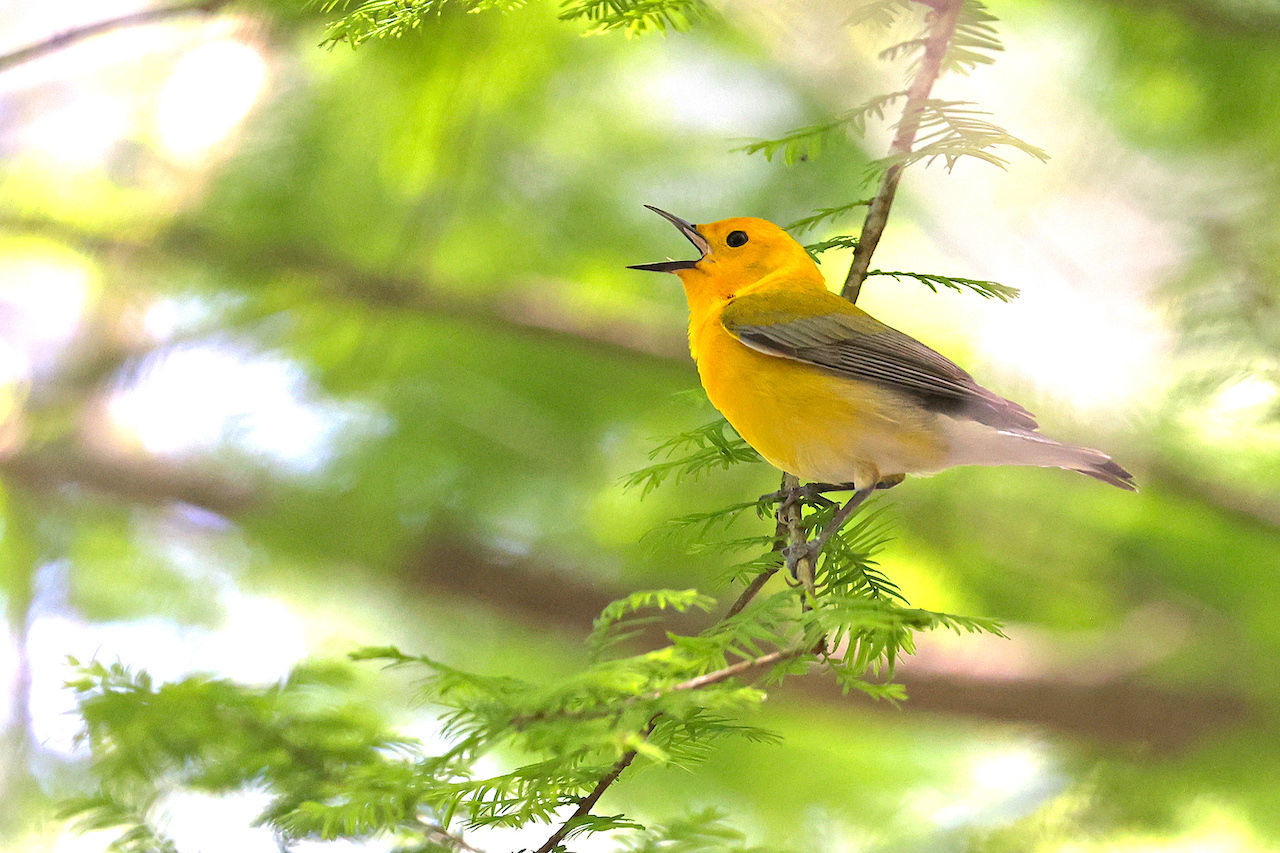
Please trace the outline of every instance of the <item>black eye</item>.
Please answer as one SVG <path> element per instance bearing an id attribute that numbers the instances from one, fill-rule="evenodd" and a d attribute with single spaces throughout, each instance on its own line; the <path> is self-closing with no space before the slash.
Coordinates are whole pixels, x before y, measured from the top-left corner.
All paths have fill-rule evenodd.
<path id="1" fill-rule="evenodd" d="M 748 242 L 748 236 L 744 231 L 736 230 L 729 233 L 726 238 L 727 245 L 734 248 L 739 247 Z"/>

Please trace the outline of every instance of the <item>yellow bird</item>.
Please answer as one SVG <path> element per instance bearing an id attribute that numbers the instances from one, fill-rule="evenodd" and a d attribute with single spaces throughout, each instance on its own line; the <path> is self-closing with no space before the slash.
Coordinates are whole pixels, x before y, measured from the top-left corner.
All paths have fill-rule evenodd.
<path id="1" fill-rule="evenodd" d="M 700 258 L 637 265 L 630 268 L 675 273 L 682 281 L 690 310 L 689 345 L 708 398 L 745 440 L 773 465 L 806 480 L 858 489 L 850 504 L 861 503 L 874 488 L 895 485 L 907 474 L 929 473 L 957 465 L 1027 465 L 1071 469 L 1127 490 L 1136 490 L 1131 475 L 1102 451 L 1060 443 L 1037 432 L 1037 422 L 1025 408 L 984 388 L 953 362 L 907 335 L 883 324 L 827 288 L 819 269 L 801 245 L 777 225 L 758 218 L 733 218 L 698 226 L 649 205 L 645 205 L 672 223 L 700 251 Z"/>

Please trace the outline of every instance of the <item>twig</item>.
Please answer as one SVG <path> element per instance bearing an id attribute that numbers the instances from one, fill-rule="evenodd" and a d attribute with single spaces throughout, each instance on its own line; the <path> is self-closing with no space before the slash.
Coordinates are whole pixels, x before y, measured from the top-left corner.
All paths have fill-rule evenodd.
<path id="1" fill-rule="evenodd" d="M 900 159 L 911 152 L 929 94 L 940 73 L 947 48 L 954 34 L 964 0 L 915 0 L 931 7 L 929 33 L 925 41 L 923 58 L 909 90 L 897 131 L 889 148 L 889 157 L 898 159 L 886 169 L 877 193 L 869 206 L 841 295 L 852 302 L 856 302 L 870 265 L 871 258 L 882 235 L 905 164 Z"/>
<path id="2" fill-rule="evenodd" d="M 372 309 L 389 308 L 502 327 L 604 351 L 609 357 L 636 356 L 665 360 L 688 359 L 688 346 L 684 334 L 658 335 L 642 324 L 596 321 L 552 300 L 523 298 L 489 302 L 456 296 L 433 280 L 403 277 L 365 269 L 310 247 L 276 244 L 265 250 L 247 246 L 207 229 L 173 228 L 146 242 L 99 235 L 63 222 L 0 212 L 0 228 L 46 235 L 94 253 L 196 263 L 231 271 L 237 277 L 247 268 L 267 274 L 297 274 L 314 284 L 319 294 Z"/>
<path id="3" fill-rule="evenodd" d="M 641 701 L 655 701 L 673 693 L 698 689 L 721 682 L 755 668 L 772 664 L 804 653 L 804 649 L 779 650 L 738 662 L 714 671 L 679 682 L 667 688 L 627 697 L 613 707 L 599 709 L 572 711 L 542 711 L 532 714 L 519 715 L 508 719 L 507 724 L 511 729 L 522 730 L 531 723 L 544 722 L 551 720 L 590 720 L 617 715 L 620 709 L 629 707 Z"/>
<path id="4" fill-rule="evenodd" d="M 469 853 L 485 853 L 480 849 L 470 844 L 460 837 L 450 832 L 440 825 L 423 821 L 423 825 L 428 836 L 437 839 L 443 844 L 450 846 L 455 849 Z"/>
<path id="5" fill-rule="evenodd" d="M 800 549 L 807 543 L 807 535 L 803 522 L 802 505 L 798 499 L 784 499 L 779 507 L 778 514 L 779 523 L 786 526 L 789 548 Z M 804 608 L 809 610 L 816 594 L 815 581 L 815 557 L 805 554 L 795 561 L 795 576 L 802 586 L 805 594 Z M 789 473 L 783 473 L 782 490 L 795 492 L 800 488 L 799 478 Z"/>
<path id="6" fill-rule="evenodd" d="M 779 650 L 733 664 L 718 670 L 680 682 L 664 690 L 651 693 L 644 698 L 657 699 L 670 693 L 698 689 L 727 680 L 751 669 L 772 664 L 804 654 L 808 650 L 793 648 Z M 579 804 L 577 809 L 535 853 L 550 853 L 565 837 L 572 828 L 573 823 L 589 814 L 607 788 L 612 785 L 635 758 L 638 750 L 632 748 L 622 756 Z M 641 740 L 645 740 L 652 734 L 662 714 L 658 712 L 651 717 L 641 735 Z"/>
<path id="7" fill-rule="evenodd" d="M 622 755 L 606 775 L 602 777 L 593 789 L 579 804 L 577 809 L 535 853 L 551 853 L 572 829 L 574 823 L 589 813 L 604 793 L 633 761 L 639 751 L 633 748 Z M 653 714 L 641 735 L 642 741 L 653 733 L 661 714 Z"/>
<path id="8" fill-rule="evenodd" d="M 674 692 L 697 689 L 727 680 L 751 669 L 775 663 L 804 654 L 808 650 L 801 648 L 779 650 L 753 658 L 747 659 L 723 668 L 679 683 L 665 690 L 652 693 L 650 698 L 659 698 L 664 695 Z"/>
<path id="9" fill-rule="evenodd" d="M 743 610 L 746 606 L 759 592 L 777 571 L 779 567 L 775 566 L 760 571 L 732 604 L 721 621 L 731 618 Z M 773 551 L 777 553 L 783 550 L 788 541 L 788 528 L 780 512 L 775 513 L 776 522 Z M 783 487 L 785 488 L 786 482 L 784 474 Z M 784 492 L 780 490 L 779 495 L 783 496 Z"/>
<path id="10" fill-rule="evenodd" d="M 0 56 L 0 72 L 99 34 L 126 27 L 155 22 L 171 17 L 196 12 L 210 14 L 228 4 L 231 0 L 193 0 L 195 1 L 151 8 L 67 30 Z"/>
<path id="11" fill-rule="evenodd" d="M 724 617 L 725 620 L 740 613 L 777 571 L 777 567 L 775 566 L 760 571 L 729 608 Z"/>

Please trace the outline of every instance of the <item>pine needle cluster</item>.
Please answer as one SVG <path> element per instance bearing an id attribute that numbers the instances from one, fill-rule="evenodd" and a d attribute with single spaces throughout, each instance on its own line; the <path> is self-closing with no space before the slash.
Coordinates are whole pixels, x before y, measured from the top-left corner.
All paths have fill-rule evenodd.
<path id="1" fill-rule="evenodd" d="M 328 25 L 321 45 L 332 46 L 343 42 L 354 48 L 371 39 L 399 38 L 411 31 L 421 29 L 425 23 L 447 11 L 457 10 L 469 13 L 509 12 L 526 5 L 529 0 L 322 0 L 319 6 L 328 15 L 341 10 L 343 14 Z M 711 9 L 706 0 L 562 0 L 558 17 L 563 21 L 585 22 L 589 34 L 621 30 L 630 35 L 687 30 L 697 21 L 712 15 Z"/>

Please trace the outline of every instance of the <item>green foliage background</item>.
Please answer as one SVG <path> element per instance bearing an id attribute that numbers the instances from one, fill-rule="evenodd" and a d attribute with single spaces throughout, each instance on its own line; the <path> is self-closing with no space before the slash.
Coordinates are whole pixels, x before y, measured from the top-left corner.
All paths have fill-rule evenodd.
<path id="1" fill-rule="evenodd" d="M 39 370 L 0 386 L 0 577 L 13 643 L 37 667 L 30 688 L 15 676 L 3 768 L 4 849 L 47 850 L 62 830 L 51 804 L 94 793 L 84 754 L 55 749 L 25 700 L 68 678 L 109 717 L 120 694 L 155 688 L 171 703 L 173 727 L 138 718 L 136 743 L 180 750 L 211 728 L 210 707 L 304 721 L 308 748 L 347 751 L 331 778 L 379 784 L 403 732 L 433 732 L 410 670 L 316 663 L 240 691 L 221 672 L 172 685 L 140 680 L 148 661 L 124 659 L 107 631 L 162 620 L 180 639 L 234 623 L 237 595 L 263 596 L 298 617 L 306 658 L 333 660 L 366 645 L 500 678 L 566 677 L 591 663 L 586 638 L 603 603 L 638 588 L 698 589 L 732 601 L 731 566 L 753 552 L 705 547 L 700 528 L 645 534 L 714 507 L 742 503 L 744 517 L 711 539 L 769 535 L 749 509 L 777 480 L 764 465 L 744 465 L 627 492 L 621 483 L 659 442 L 710 420 L 683 348 L 684 307 L 676 284 L 620 268 L 682 251 L 642 201 L 699 221 L 746 213 L 812 228 L 805 240 L 837 242 L 861 220 L 862 177 L 884 146 L 836 131 L 810 147 L 766 146 L 755 157 L 731 150 L 827 122 L 885 90 L 867 36 L 838 36 L 839 87 L 805 53 L 847 16 L 816 4 L 728 6 L 685 32 L 584 34 L 594 19 L 562 21 L 555 3 L 471 15 L 446 2 L 397 38 L 320 50 L 322 40 L 359 40 L 327 26 L 338 12 L 276 0 L 231 7 L 235 31 L 269 58 L 267 87 L 239 132 L 196 164 L 174 164 L 143 121 L 91 167 L 67 169 L 15 136 L 0 163 L 0 243 L 7 258 L 68 258 L 92 271 L 84 310 L 72 336 L 45 345 Z M 1277 654 L 1280 650 L 1280 434 L 1275 413 L 1214 409 L 1224 389 L 1244 381 L 1280 383 L 1280 263 L 1276 27 L 1264 7 L 1205 0 L 1168 4 L 993 2 L 1013 56 L 1032 34 L 1054 33 L 1082 65 L 1052 68 L 1075 85 L 1107 149 L 1168 166 L 1135 203 L 1171 227 L 1182 251 L 1144 298 L 1174 330 L 1162 384 L 1117 412 L 1084 414 L 988 364 L 960 329 L 946 351 L 1069 436 L 1105 447 L 1135 471 L 1144 491 L 1134 497 L 1058 471 L 966 469 L 908 483 L 876 501 L 894 539 L 876 558 L 913 606 L 999 618 L 1011 640 L 961 639 L 921 654 L 939 668 L 902 669 L 910 700 L 899 706 L 794 682 L 749 714 L 750 727 L 779 735 L 730 742 L 691 771 L 639 765 L 604 799 L 601 811 L 665 827 L 684 849 L 915 850 L 1271 849 L 1280 840 Z M 252 373 L 284 364 L 290 395 L 328 426 L 324 446 L 299 463 L 254 445 L 254 405 L 181 453 L 156 453 L 112 429 L 104 402 L 201 347 L 236 354 Z M 259 767 L 261 739 L 226 743 L 222 779 L 193 764 L 173 784 L 217 792 L 252 777 L 292 785 L 290 744 Z M 911 169 L 888 229 L 910 233 L 983 211 L 942 205 L 945 168 Z M 72 63 L 4 90 L 22 126 L 95 72 Z M 121 52 L 105 61 L 146 104 L 173 61 Z M 72 623 L 90 629 L 72 653 L 101 663 L 85 677 L 42 651 L 41 638 Z M 1042 210 L 1073 189 L 1044 180 L 1038 162 L 1016 155 L 1011 176 Z M 867 294 L 916 306 L 923 287 L 899 272 L 869 279 Z M 943 270 L 992 293 L 998 262 Z M 140 318 L 160 304 L 182 319 L 159 334 L 140 330 Z M 107 801 L 79 803 L 103 826 L 130 820 Z M 975 295 L 932 294 L 942 316 Z M 848 252 L 823 252 L 830 278 L 842 276 Z M 972 70 L 972 86 L 1002 72 L 1001 63 Z M 1013 129 L 1020 117 L 971 96 Z M 667 626 L 688 633 L 703 624 L 688 614 Z M 1072 246 L 1087 276 L 1093 246 Z M 1035 137 L 1054 159 L 1076 155 Z M 1037 280 L 999 282 L 1032 294 Z M 124 769 L 144 780 L 164 765 Z"/>

